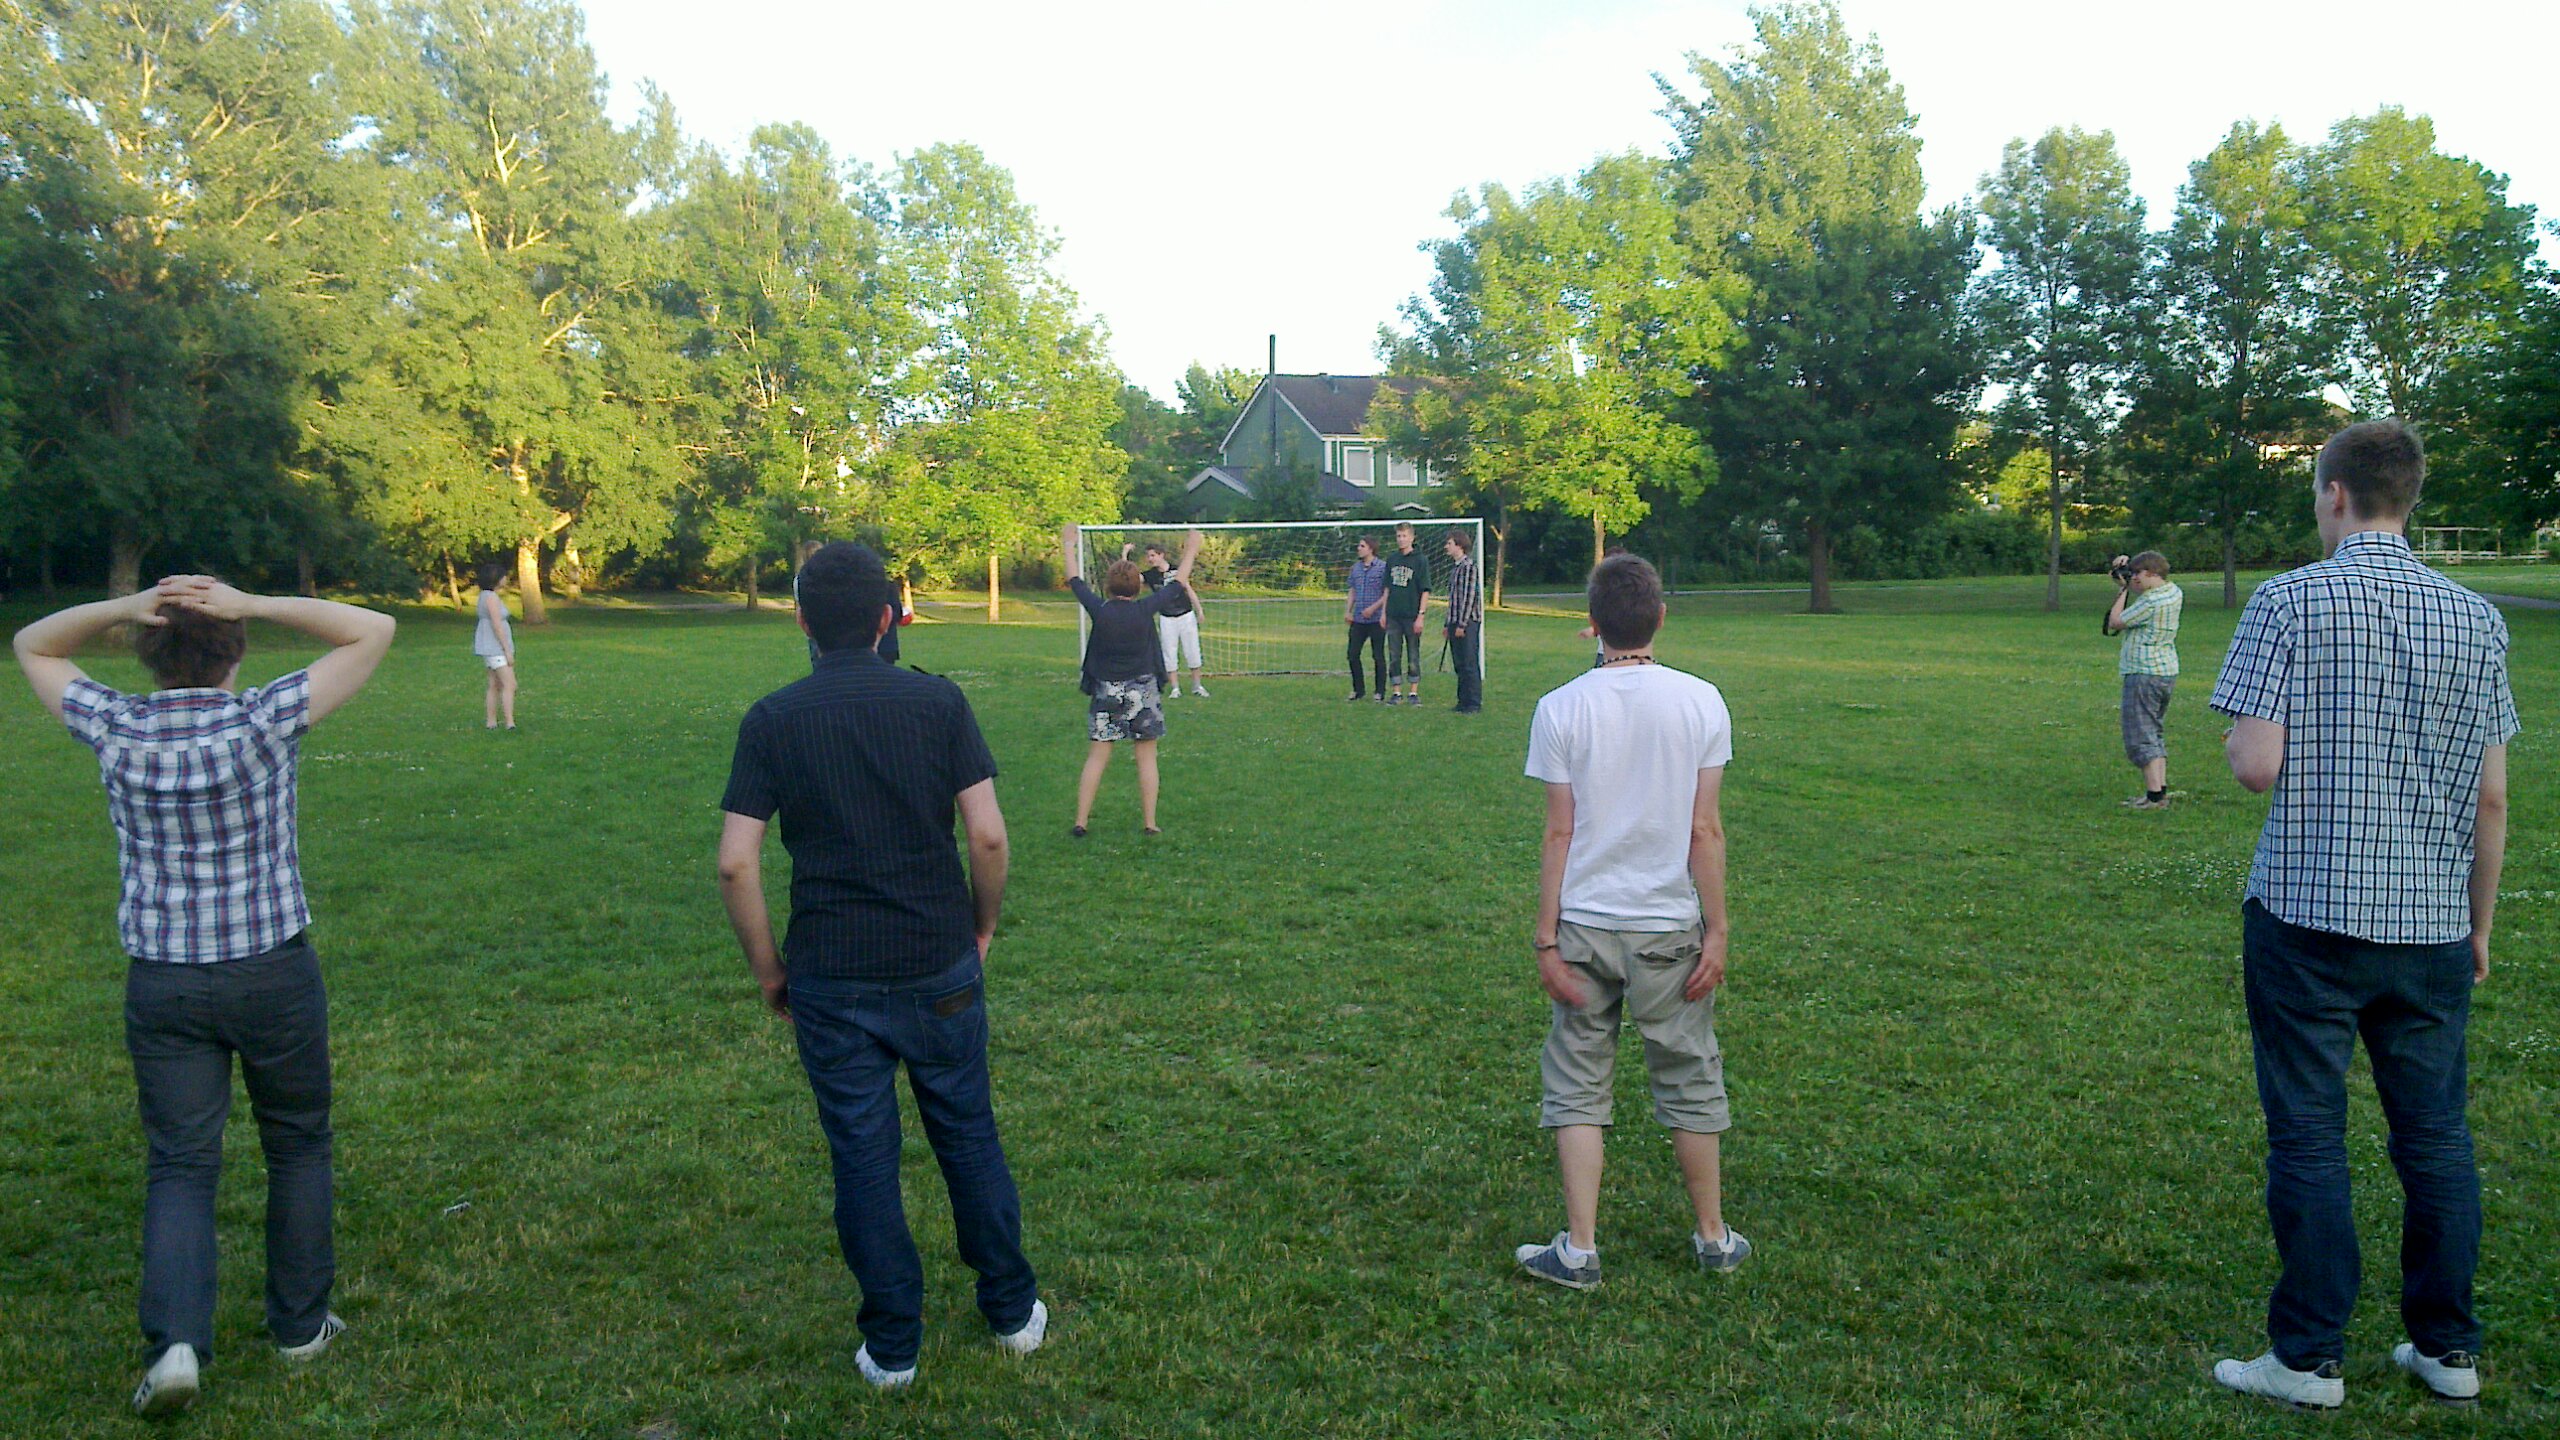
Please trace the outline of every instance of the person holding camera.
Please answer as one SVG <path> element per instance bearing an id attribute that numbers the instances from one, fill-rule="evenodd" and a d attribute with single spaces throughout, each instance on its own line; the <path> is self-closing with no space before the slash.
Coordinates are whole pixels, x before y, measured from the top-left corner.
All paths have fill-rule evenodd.
<path id="1" fill-rule="evenodd" d="M 2123 802 L 2131 810 L 2158 810 L 2168 808 L 2164 719 L 2179 670 L 2176 641 L 2183 601 L 2182 590 L 2168 578 L 2169 562 L 2157 550 L 2113 558 L 2109 572 L 2120 588 L 2103 623 L 2106 634 L 2122 634 L 2119 663 L 2122 686 L 2120 710 L 2126 757 L 2139 770 L 2144 792 Z"/>

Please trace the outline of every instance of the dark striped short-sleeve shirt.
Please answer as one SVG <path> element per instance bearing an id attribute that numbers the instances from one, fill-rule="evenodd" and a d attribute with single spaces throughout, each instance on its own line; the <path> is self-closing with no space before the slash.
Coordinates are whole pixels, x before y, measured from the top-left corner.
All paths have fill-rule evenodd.
<path id="1" fill-rule="evenodd" d="M 886 980 L 919 978 L 945 969 L 971 951 L 975 937 L 974 907 L 954 833 L 957 794 L 996 774 L 996 765 L 960 687 L 945 679 L 897 669 L 866 648 L 820 655 L 810 676 L 761 699 L 743 719 L 722 809 L 754 819 L 779 819 L 780 837 L 792 860 L 791 913 L 784 946 L 786 966 L 803 974 Z"/>
<path id="2" fill-rule="evenodd" d="M 2329 558 L 2260 585 L 2244 610 L 2209 705 L 2227 715 L 2265 720 L 2286 727 L 2283 759 L 2246 892 L 2286 923 L 2381 943 L 2443 944 L 2471 934 L 2468 892 L 2484 749 L 2510 740 L 2520 728 L 2507 674 L 2508 628 L 2492 604 L 2420 563 L 2402 536 L 2365 531 L 2345 538 Z"/>

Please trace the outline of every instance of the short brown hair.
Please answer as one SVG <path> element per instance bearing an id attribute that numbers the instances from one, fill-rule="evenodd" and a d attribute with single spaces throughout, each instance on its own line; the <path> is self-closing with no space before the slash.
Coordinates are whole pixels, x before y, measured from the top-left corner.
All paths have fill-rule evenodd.
<path id="1" fill-rule="evenodd" d="M 139 658 L 163 689 L 219 687 L 231 677 L 246 651 L 246 623 L 238 620 L 219 620 L 168 602 L 156 611 L 168 623 L 158 626 L 136 626 L 135 646 Z"/>
<path id="2" fill-rule="evenodd" d="M 2419 498 L 2425 475 L 2424 449 L 2415 431 L 2397 419 L 2385 419 L 2354 424 L 2334 434 L 2321 448 L 2314 471 L 2319 486 L 2341 485 L 2348 495 L 2351 510 L 2359 519 L 2396 518 L 2409 514 Z"/>
<path id="3" fill-rule="evenodd" d="M 1111 562 L 1105 573 L 1105 591 L 1111 596 L 1121 598 L 1135 597 L 1143 588 L 1143 578 L 1140 568 L 1128 559 L 1118 559 Z"/>
<path id="4" fill-rule="evenodd" d="M 1399 521 L 1395 527 L 1396 534 L 1405 535 L 1410 535 L 1416 532 L 1412 523 L 1405 521 Z"/>
<path id="5" fill-rule="evenodd" d="M 1462 553 L 1472 553 L 1472 536 L 1469 532 L 1462 530 L 1452 530 L 1447 537 L 1448 542 L 1457 546 Z"/>
<path id="6" fill-rule="evenodd" d="M 1628 651 L 1648 644 L 1658 631 L 1663 615 L 1663 592 L 1659 572 L 1647 561 L 1630 553 L 1606 557 L 1590 573 L 1588 585 L 1588 614 L 1601 639 L 1610 647 Z"/>
<path id="7" fill-rule="evenodd" d="M 2129 564 L 2132 570 L 2153 574 L 2165 578 L 2171 573 L 2169 560 L 2160 552 L 2147 550 L 2131 557 Z"/>

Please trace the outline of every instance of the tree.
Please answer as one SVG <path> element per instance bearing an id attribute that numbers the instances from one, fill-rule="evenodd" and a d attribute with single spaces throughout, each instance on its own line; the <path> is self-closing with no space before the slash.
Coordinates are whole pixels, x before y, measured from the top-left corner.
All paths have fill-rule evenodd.
<path id="1" fill-rule="evenodd" d="M 2243 121 L 2189 171 L 2154 281 L 2154 328 L 2120 437 L 2128 464 L 2139 480 L 2133 513 L 2142 523 L 2193 522 L 2207 526 L 2221 541 L 2224 605 L 2237 605 L 2237 535 L 2249 518 L 2277 506 L 2300 469 L 2287 444 L 2327 411 L 2319 393 L 2334 371 L 2340 336 L 2321 310 L 2314 283 L 2301 157 L 2279 128 Z"/>
<path id="2" fill-rule="evenodd" d="M 2004 428 L 2040 438 L 2047 453 L 2049 521 L 2047 610 L 2059 610 L 2065 475 L 2078 475 L 2117 417 L 2137 340 L 2146 248 L 2142 204 L 2134 195 L 2111 133 L 2056 128 L 2033 143 L 2010 141 L 1997 171 L 1983 179 L 1980 206 L 2001 264 L 1976 284 L 1975 306 L 1989 352 L 1989 376 L 2008 390 L 1994 417 Z"/>
<path id="3" fill-rule="evenodd" d="M 604 89 L 572 0 L 404 0 L 382 17 L 363 12 L 381 85 L 370 156 L 393 172 L 392 220 L 408 222 L 405 281 L 382 328 L 381 350 L 333 406 L 326 436 L 365 481 L 373 517 L 424 555 L 513 549 L 528 624 L 545 623 L 542 552 L 554 544 L 566 583 L 575 585 L 583 552 L 652 547 L 665 537 L 680 476 L 671 424 L 685 381 L 669 316 L 659 308 L 668 248 L 647 243 L 635 215 L 650 164 L 671 165 L 675 129 L 661 101 L 633 132 L 616 129 L 604 112 Z"/>
<path id="4" fill-rule="evenodd" d="M 1590 522 L 1596 563 L 1608 534 L 1633 526 L 1650 511 L 1649 489 L 1692 500 L 1705 485 L 1712 462 L 1692 429 L 1670 413 L 1730 339 L 1729 285 L 1692 269 L 1661 163 L 1631 153 L 1603 158 L 1570 180 L 1536 183 L 1516 198 L 1498 184 L 1454 201 L 1448 212 L 1461 233 L 1437 246 L 1431 291 L 1407 303 L 1411 335 L 1382 334 L 1381 351 L 1391 370 L 1419 371 L 1453 382 L 1440 387 L 1379 387 L 1372 420 L 1395 450 L 1424 460 L 1493 512 L 1497 604 L 1512 506 L 1552 508 Z"/>
<path id="5" fill-rule="evenodd" d="M 2560 516 L 2560 364 L 2560 292 L 2546 273 L 2530 284 L 2493 340 L 2458 355 L 2437 387 L 2439 424 L 2433 437 L 2427 493 L 2430 508 L 2470 523 L 2496 526 L 2515 539 Z"/>
<path id="6" fill-rule="evenodd" d="M 686 358 L 695 366 L 687 412 L 696 464 L 694 501 L 707 563 L 720 570 L 742 569 L 750 607 L 764 560 L 881 518 L 873 463 L 885 442 L 886 389 L 879 378 L 921 338 L 885 256 L 887 199 L 865 168 L 840 164 L 824 141 L 803 125 L 759 127 L 734 172 L 708 148 L 694 154 L 683 199 L 669 208 L 681 264 Z"/>
<path id="7" fill-rule="evenodd" d="M 1834 542 L 1855 525 L 1909 522 L 1942 512 L 1959 487 L 1953 445 L 1978 389 L 1978 370 L 1965 334 L 1962 301 L 1975 250 L 1969 225 L 1954 211 L 1925 219 L 1915 123 L 1873 42 L 1854 43 L 1831 4 L 1754 10 L 1758 47 L 1724 64 L 1692 56 L 1695 99 L 1665 83 L 1685 233 L 1700 275 L 1738 275 L 1748 290 L 1739 307 L 1741 343 L 1721 369 L 1702 375 L 1699 419 L 1718 462 L 1717 507 L 1757 521 L 1775 521 L 1802 538 L 1810 565 L 1810 610 L 1832 611 L 1831 564 Z"/>
<path id="8" fill-rule="evenodd" d="M 35 542 L 45 555 L 70 532 L 105 533 L 112 589 L 137 590 L 145 553 L 161 549 L 200 563 L 258 564 L 292 546 L 298 507 L 284 475 L 308 396 L 296 358 L 295 332 L 326 299 L 327 269 L 310 244 L 334 204 L 332 147 L 350 128 L 337 70 L 343 38 L 332 12 L 314 0 L 174 0 L 145 7 L 11 2 L 0 13 L 0 278 L 0 345 L 13 351 L 24 434 L 18 497 L 39 507 Z"/>
<path id="9" fill-rule="evenodd" d="M 2307 160 L 2310 228 L 2323 306 L 2351 329 L 2354 378 L 2361 403 L 2413 422 L 2424 420 L 2435 384 L 2459 355 L 2495 334 L 2500 315 L 2515 299 L 2534 250 L 2531 207 L 2507 205 L 2504 178 L 2469 160 L 2437 153 L 2431 120 L 2386 106 L 2372 115 L 2341 120 Z"/>
<path id="10" fill-rule="evenodd" d="M 1108 435 L 1120 415 L 1121 378 L 1105 358 L 1100 331 L 1079 317 L 1075 295 L 1050 270 L 1058 243 L 1016 193 L 1010 176 L 971 145 L 941 145 L 902 158 L 896 183 L 897 263 L 922 328 L 922 345 L 906 358 L 896 378 L 883 524 L 892 544 L 944 573 L 962 552 L 985 554 L 992 612 L 1000 558 L 1072 522 L 1118 513 L 1128 459 Z"/>

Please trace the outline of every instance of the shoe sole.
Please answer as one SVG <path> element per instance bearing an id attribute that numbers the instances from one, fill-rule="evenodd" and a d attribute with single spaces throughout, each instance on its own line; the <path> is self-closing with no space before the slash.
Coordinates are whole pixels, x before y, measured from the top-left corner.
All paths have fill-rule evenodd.
<path id="1" fill-rule="evenodd" d="M 1533 1268 L 1524 1262 L 1515 1261 L 1516 1267 L 1524 1274 L 1532 1278 L 1558 1287 L 1580 1292 L 1596 1289 L 1602 1284 L 1601 1280 L 1580 1281 L 1553 1275 Z"/>
<path id="2" fill-rule="evenodd" d="M 199 1397 L 201 1385 L 191 1381 L 183 1384 L 174 1383 L 162 1386 L 154 1391 L 148 1399 L 135 1407 L 137 1414 L 143 1419 L 163 1419 L 177 1414 L 192 1406 Z"/>

